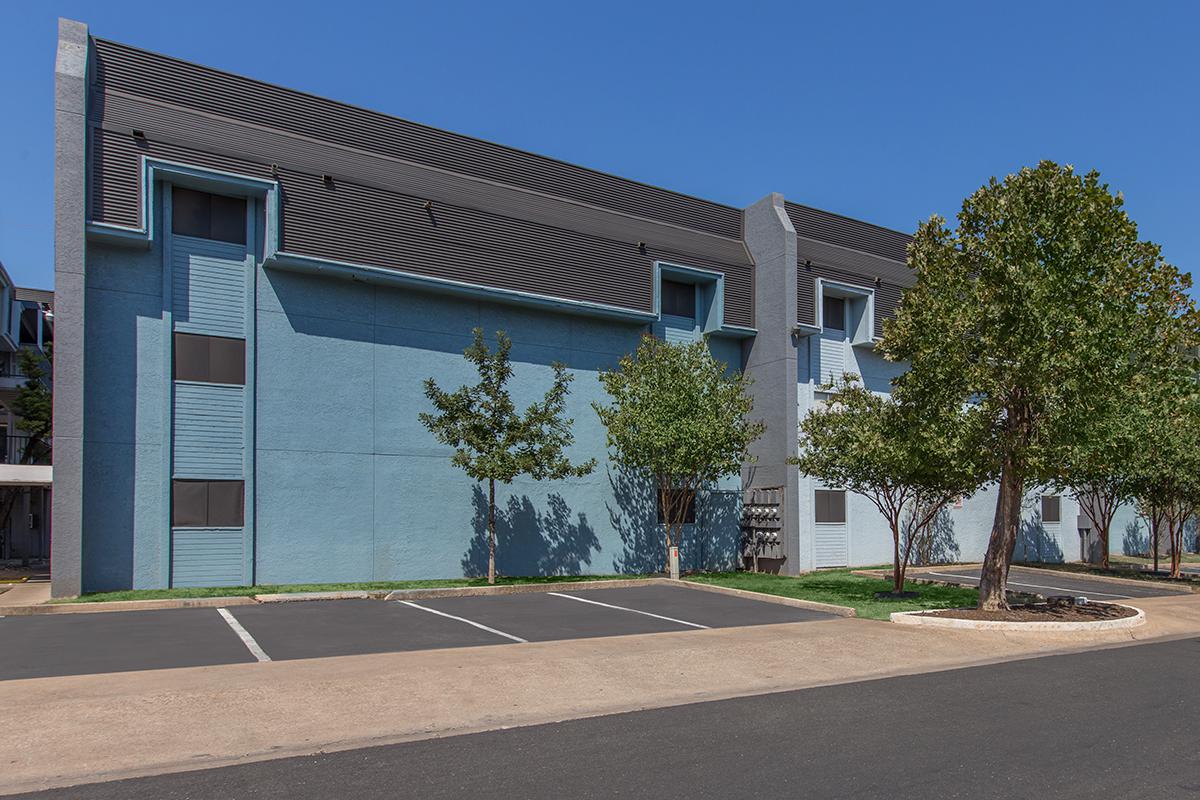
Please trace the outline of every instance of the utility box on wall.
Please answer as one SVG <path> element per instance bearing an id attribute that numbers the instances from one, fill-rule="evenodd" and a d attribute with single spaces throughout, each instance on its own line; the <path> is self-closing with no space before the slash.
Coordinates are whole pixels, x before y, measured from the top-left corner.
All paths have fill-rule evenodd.
<path id="1" fill-rule="evenodd" d="M 742 531 L 742 561 L 757 573 L 762 566 L 761 561 L 769 561 L 771 571 L 777 571 L 785 558 L 783 540 L 783 525 L 785 506 L 785 487 L 770 487 L 766 488 L 752 488 L 744 492 L 741 527 Z"/>

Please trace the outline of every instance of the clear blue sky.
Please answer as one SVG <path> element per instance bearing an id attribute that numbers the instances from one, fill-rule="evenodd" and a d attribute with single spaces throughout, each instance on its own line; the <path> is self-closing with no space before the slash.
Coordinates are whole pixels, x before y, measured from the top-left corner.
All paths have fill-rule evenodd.
<path id="1" fill-rule="evenodd" d="M 86 21 L 94 34 L 741 207 L 774 190 L 791 199 L 907 231 L 934 212 L 952 216 L 965 196 L 989 178 L 1047 158 L 1095 169 L 1122 192 L 1144 236 L 1163 244 L 1168 259 L 1190 272 L 1200 260 L 1200 74 L 1195 54 L 1200 2 L 921 2 L 661 3 L 652 1 L 587 3 L 454 2 L 288 3 L 283 13 L 268 2 L 104 2 L 9 3 L 0 39 L 0 257 L 19 284 L 52 286 L 52 88 L 57 15 Z"/>

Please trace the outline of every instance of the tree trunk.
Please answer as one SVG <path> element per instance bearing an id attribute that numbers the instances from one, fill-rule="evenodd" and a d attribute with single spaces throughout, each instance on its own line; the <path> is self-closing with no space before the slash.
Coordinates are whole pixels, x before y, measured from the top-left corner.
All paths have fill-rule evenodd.
<path id="1" fill-rule="evenodd" d="M 1152 513 L 1150 522 L 1151 532 L 1151 546 L 1153 558 L 1153 570 L 1155 574 L 1159 571 L 1159 556 L 1160 534 L 1161 523 L 1160 516 L 1156 508 Z"/>
<path id="2" fill-rule="evenodd" d="M 495 567 L 495 551 L 496 547 L 495 524 L 495 483 L 494 479 L 489 479 L 489 503 L 488 522 L 489 550 L 488 573 L 488 584 L 494 584 L 496 576 Z"/>
<path id="3" fill-rule="evenodd" d="M 1016 472 L 1011 458 L 1006 458 L 1001 475 L 999 492 L 993 526 L 980 578 L 979 608 L 985 610 L 1008 610 L 1006 588 L 1009 569 L 1016 541 L 1024 482 Z"/>
<path id="4" fill-rule="evenodd" d="M 900 532 L 898 523 L 893 523 L 892 528 L 894 549 L 893 572 L 893 592 L 899 595 L 903 590 L 904 574 L 901 566 L 900 547 Z"/>

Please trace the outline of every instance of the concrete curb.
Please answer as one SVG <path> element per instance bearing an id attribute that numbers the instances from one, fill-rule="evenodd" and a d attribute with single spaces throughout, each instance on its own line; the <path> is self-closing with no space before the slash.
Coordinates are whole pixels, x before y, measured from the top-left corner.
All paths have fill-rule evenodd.
<path id="1" fill-rule="evenodd" d="M 176 598 L 149 600 L 47 604 L 24 606 L 0 606 L 0 616 L 27 616 L 47 614 L 98 613 L 189 608 L 201 608 L 235 606 L 256 604 L 256 600 L 248 595 L 229 597 Z"/>
<path id="2" fill-rule="evenodd" d="M 684 585 L 689 588 L 759 601 L 772 603 L 828 613 L 842 617 L 857 617 L 856 610 L 851 607 L 806 600 L 696 582 L 685 579 L 679 582 L 665 581 L 672 585 Z"/>
<path id="3" fill-rule="evenodd" d="M 343 591 L 307 592 L 266 594 L 254 595 L 253 599 L 259 603 L 282 603 L 327 600 L 369 599 L 382 599 L 388 594 L 387 590 L 370 591 L 366 590 L 347 590 Z"/>
<path id="4" fill-rule="evenodd" d="M 681 587 L 823 612 L 843 617 L 856 617 L 855 609 L 849 607 L 682 580 L 675 580 L 659 577 L 502 585 L 393 590 L 357 590 L 261 594 L 252 596 L 189 598 L 174 598 L 147 600 L 45 604 L 26 606 L 0 606 L 0 616 L 27 616 L 43 614 L 93 613 L 191 608 L 209 608 L 277 603 L 310 602 L 326 600 L 368 599 L 393 601 L 553 592 L 628 588 L 651 585 L 661 585 Z"/>
<path id="5" fill-rule="evenodd" d="M 674 581 L 664 578 L 642 578 L 638 579 L 624 579 L 546 583 L 517 584 L 493 586 L 451 587 L 439 588 L 394 590 L 384 594 L 385 600 L 411 600 L 499 595 L 508 595 L 544 592 L 626 588 L 649 585 L 680 585 L 684 581 Z"/>
<path id="6" fill-rule="evenodd" d="M 1099 582 L 1114 582 L 1144 587 L 1158 583 L 1183 589 L 1194 590 L 1195 585 L 1200 583 L 1200 576 L 1195 578 L 1175 580 L 1171 579 L 1161 581 L 1154 579 L 1140 579 L 1101 575 L 1042 567 L 1038 567 L 1021 564 L 1015 564 L 1014 566 L 1047 574 L 1062 575 Z"/>
<path id="7" fill-rule="evenodd" d="M 1068 632 L 1090 632 L 1129 629 L 1145 624 L 1146 620 L 1144 611 L 1124 604 L 1114 603 L 1110 604 L 1136 610 L 1136 615 L 1120 619 L 1085 622 L 1031 622 L 975 620 L 959 619 L 931 616 L 929 611 L 893 612 L 890 616 L 891 622 L 902 625 L 985 631 L 1020 631 L 1053 633 Z"/>

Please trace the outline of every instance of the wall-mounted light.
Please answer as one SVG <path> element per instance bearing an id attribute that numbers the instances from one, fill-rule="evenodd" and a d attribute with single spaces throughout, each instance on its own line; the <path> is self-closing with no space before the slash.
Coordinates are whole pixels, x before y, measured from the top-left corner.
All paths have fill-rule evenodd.
<path id="1" fill-rule="evenodd" d="M 643 241 L 638 241 L 637 244 L 637 248 L 640 254 L 646 254 L 647 248 L 647 244 Z"/>
<path id="2" fill-rule="evenodd" d="M 273 177 L 278 177 L 279 171 L 278 165 L 273 162 L 270 166 L 270 172 Z"/>
<path id="3" fill-rule="evenodd" d="M 805 258 L 804 265 L 806 269 L 807 270 L 811 270 L 811 260 Z"/>
<path id="4" fill-rule="evenodd" d="M 324 184 L 328 186 L 332 186 L 334 182 L 333 177 L 329 174 L 322 174 L 322 180 Z"/>
<path id="5" fill-rule="evenodd" d="M 430 223 L 433 227 L 437 227 L 438 223 L 433 211 L 433 204 L 431 200 L 426 200 L 422 203 L 422 207 L 426 212 Z"/>
<path id="6" fill-rule="evenodd" d="M 132 129 L 132 136 L 136 139 L 142 140 L 146 140 L 146 136 L 143 130 L 137 129 Z"/>
<path id="7" fill-rule="evenodd" d="M 874 283 L 876 287 L 882 286 L 881 285 L 882 281 L 880 276 L 875 276 L 874 279 Z"/>

